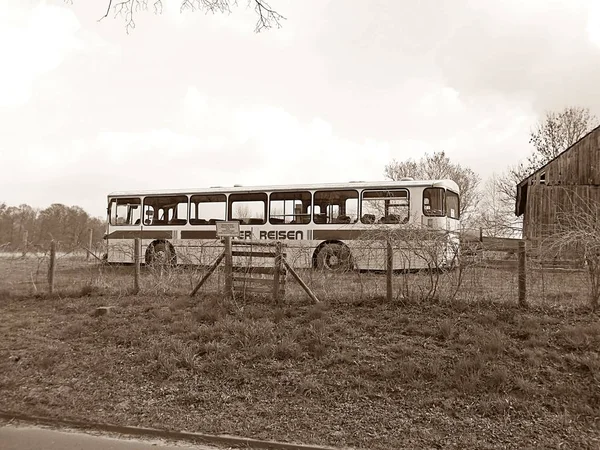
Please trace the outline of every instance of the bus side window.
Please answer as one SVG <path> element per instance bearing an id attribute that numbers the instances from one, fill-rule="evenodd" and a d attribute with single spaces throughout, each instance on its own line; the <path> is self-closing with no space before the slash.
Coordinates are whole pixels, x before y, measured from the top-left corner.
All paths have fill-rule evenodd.
<path id="1" fill-rule="evenodd" d="M 267 193 L 249 193 L 245 194 L 230 194 L 229 198 L 228 213 L 229 220 L 239 220 L 241 224 L 253 225 L 257 225 L 266 223 L 267 200 Z"/>
<path id="2" fill-rule="evenodd" d="M 459 219 L 460 215 L 460 200 L 458 194 L 448 190 L 446 192 L 446 201 L 447 217 L 455 219 Z"/>
<path id="3" fill-rule="evenodd" d="M 409 193 L 407 189 L 394 189 L 390 190 L 364 190 L 362 196 L 362 211 L 363 215 L 362 220 L 363 223 L 375 223 L 373 222 L 388 224 L 400 224 L 407 223 L 409 219 L 410 204 Z"/>
<path id="4" fill-rule="evenodd" d="M 317 191 L 314 197 L 315 209 L 313 212 L 313 219 L 315 223 L 340 224 L 347 224 L 356 222 L 358 218 L 358 192 L 354 190 L 336 190 L 334 191 Z M 319 211 L 315 211 L 318 205 Z"/>
<path id="5" fill-rule="evenodd" d="M 210 194 L 206 195 L 192 195 L 190 202 L 190 224 L 195 225 L 213 225 L 218 221 L 222 221 L 226 220 L 227 202 L 227 198 L 225 194 Z"/>
<path id="6" fill-rule="evenodd" d="M 312 197 L 310 191 L 301 191 L 297 192 L 275 192 L 270 194 L 269 211 L 269 222 L 272 224 L 306 224 L 310 222 L 310 210 L 312 203 Z"/>
<path id="7" fill-rule="evenodd" d="M 176 196 L 164 196 L 146 197 L 144 200 L 144 223 L 146 226 L 171 225 L 185 225 L 187 222 L 188 197 L 184 195 Z"/>
<path id="8" fill-rule="evenodd" d="M 109 208 L 110 215 L 109 219 L 111 225 L 130 225 L 139 224 L 140 219 L 141 201 L 139 198 L 119 198 L 117 199 L 112 199 Z"/>

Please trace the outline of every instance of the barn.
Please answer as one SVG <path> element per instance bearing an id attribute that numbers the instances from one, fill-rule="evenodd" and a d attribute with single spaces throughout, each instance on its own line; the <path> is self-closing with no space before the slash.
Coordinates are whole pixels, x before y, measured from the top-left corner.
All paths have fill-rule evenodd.
<path id="1" fill-rule="evenodd" d="M 585 211 L 600 212 L 600 127 L 597 127 L 552 160 L 524 179 L 517 185 L 515 214 L 519 217 L 523 215 L 523 237 L 535 244 L 540 242 L 569 222 L 568 215 L 572 217 Z"/>

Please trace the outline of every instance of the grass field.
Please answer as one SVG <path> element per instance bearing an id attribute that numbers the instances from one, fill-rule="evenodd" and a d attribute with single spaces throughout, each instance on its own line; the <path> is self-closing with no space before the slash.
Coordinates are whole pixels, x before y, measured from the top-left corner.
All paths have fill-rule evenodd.
<path id="1" fill-rule="evenodd" d="M 338 281 L 304 274 L 324 303 L 314 306 L 291 282 L 284 304 L 274 306 L 268 298 L 255 297 L 226 302 L 217 292 L 218 277 L 194 300 L 185 295 L 198 275 L 182 272 L 174 276 L 144 271 L 142 294 L 128 295 L 131 268 L 100 268 L 80 261 L 69 266 L 64 258 L 55 296 L 43 294 L 43 280 L 38 279 L 37 296 L 30 281 L 19 279 L 27 260 L 0 259 L 2 273 L 7 274 L 0 289 L 0 403 L 3 410 L 39 415 L 162 428 L 371 449 L 420 448 L 600 448 L 600 321 L 578 296 L 580 289 L 569 272 L 549 277 L 563 287 L 561 296 L 531 296 L 532 306 L 524 311 L 515 306 L 501 271 L 489 284 L 478 274 L 472 274 L 462 290 L 470 292 L 454 300 L 402 298 L 388 304 L 384 299 L 385 277 L 351 275 Z M 107 315 L 95 315 L 97 306 L 113 306 Z M 497 296 L 499 288 L 508 298 Z M 399 275 L 397 283 L 408 282 Z"/>

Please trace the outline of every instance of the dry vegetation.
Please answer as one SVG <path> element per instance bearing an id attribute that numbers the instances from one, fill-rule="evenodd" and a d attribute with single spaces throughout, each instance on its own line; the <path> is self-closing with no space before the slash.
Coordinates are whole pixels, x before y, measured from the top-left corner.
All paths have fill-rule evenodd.
<path id="1" fill-rule="evenodd" d="M 516 274 L 511 270 L 471 267 L 465 272 L 460 291 L 452 301 L 442 295 L 426 297 L 428 277 L 417 273 L 394 277 L 398 295 L 391 305 L 385 301 L 385 275 L 353 274 L 330 276 L 310 271 L 302 274 L 324 303 L 315 306 L 290 279 L 285 302 L 276 306 L 267 298 L 257 297 L 225 301 L 218 292 L 219 272 L 196 299 L 188 295 L 200 274 L 192 268 L 161 272 L 144 269 L 140 296 L 130 296 L 132 267 L 100 267 L 68 255 L 59 260 L 55 296 L 44 295 L 45 267 L 37 258 L 0 258 L 0 272 L 6 275 L 0 284 L 0 394 L 2 410 L 55 417 L 299 442 L 374 449 L 439 447 L 474 448 L 599 448 L 600 444 L 600 323 L 596 314 L 590 313 L 585 292 L 574 281 L 579 272 L 544 272 L 544 277 L 530 275 L 530 309 L 516 308 Z M 445 293 L 453 278 L 443 276 L 438 292 Z M 107 315 L 94 314 L 98 306 L 112 306 Z"/>

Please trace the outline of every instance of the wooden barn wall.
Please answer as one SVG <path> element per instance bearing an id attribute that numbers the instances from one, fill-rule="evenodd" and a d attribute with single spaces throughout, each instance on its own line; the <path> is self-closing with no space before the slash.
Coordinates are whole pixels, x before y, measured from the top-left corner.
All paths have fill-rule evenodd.
<path id="1" fill-rule="evenodd" d="M 543 169 L 537 172 L 532 181 L 533 184 L 538 184 L 540 180 L 540 174 L 545 173 L 546 185 L 600 185 L 600 129 L 596 129 L 581 140 L 568 150 L 551 162 Z"/>
<path id="2" fill-rule="evenodd" d="M 543 185 L 529 185 L 526 211 L 527 225 L 525 229 L 525 238 L 533 240 L 540 240 L 556 232 L 560 219 L 566 215 L 582 214 L 582 211 L 600 213 L 600 186 L 584 185 L 575 186 Z"/>
<path id="3" fill-rule="evenodd" d="M 593 131 L 534 175 L 529 181 L 527 188 L 527 197 L 524 220 L 524 234 L 526 238 L 536 240 L 542 239 L 556 230 L 558 216 L 580 208 L 586 205 L 595 205 L 597 210 L 600 210 L 600 128 Z M 545 183 L 540 183 L 542 174 L 545 174 Z"/>

